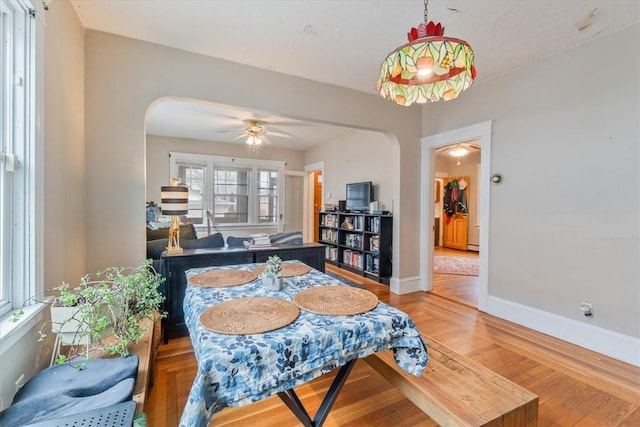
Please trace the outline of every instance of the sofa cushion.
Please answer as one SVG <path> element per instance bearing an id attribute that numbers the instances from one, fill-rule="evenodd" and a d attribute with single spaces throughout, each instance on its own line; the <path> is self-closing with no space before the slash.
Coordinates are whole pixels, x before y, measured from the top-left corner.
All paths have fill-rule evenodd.
<path id="1" fill-rule="evenodd" d="M 180 240 L 196 239 L 197 235 L 193 224 L 185 224 L 180 226 L 180 232 L 179 236 Z M 161 239 L 169 237 L 169 227 L 153 230 L 147 228 L 147 241 Z"/>
<path id="2" fill-rule="evenodd" d="M 224 239 L 221 233 L 216 233 L 206 237 L 195 239 L 190 240 L 180 241 L 180 246 L 184 249 L 192 249 L 215 248 L 224 247 L 225 243 Z"/>
<path id="3" fill-rule="evenodd" d="M 244 243 L 245 241 L 249 241 L 250 237 L 240 237 L 228 236 L 227 239 L 227 246 L 230 247 L 244 247 Z"/>
<path id="4" fill-rule="evenodd" d="M 301 231 L 293 231 L 287 232 L 278 233 L 270 235 L 270 240 L 272 245 L 284 246 L 289 245 L 299 245 L 303 243 L 303 235 Z"/>
<path id="5" fill-rule="evenodd" d="M 160 259 L 163 251 L 165 251 L 168 244 L 168 238 L 159 239 L 147 241 L 147 259 Z"/>

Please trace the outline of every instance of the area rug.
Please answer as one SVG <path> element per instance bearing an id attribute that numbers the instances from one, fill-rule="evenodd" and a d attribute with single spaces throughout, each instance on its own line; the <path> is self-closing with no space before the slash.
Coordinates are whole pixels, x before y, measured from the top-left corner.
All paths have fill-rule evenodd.
<path id="1" fill-rule="evenodd" d="M 434 256 L 434 273 L 478 276 L 479 270 L 478 258 L 476 257 L 469 258 L 469 257 L 439 256 Z"/>

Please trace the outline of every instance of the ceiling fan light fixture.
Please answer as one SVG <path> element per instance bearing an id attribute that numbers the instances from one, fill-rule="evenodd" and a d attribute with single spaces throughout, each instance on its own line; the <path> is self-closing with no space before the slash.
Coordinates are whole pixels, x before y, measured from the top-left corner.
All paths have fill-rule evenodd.
<path id="1" fill-rule="evenodd" d="M 252 133 L 253 134 L 250 134 L 246 141 L 247 144 L 250 145 L 259 145 L 263 142 L 260 136 Z"/>
<path id="2" fill-rule="evenodd" d="M 382 63 L 377 88 L 381 96 L 400 105 L 407 106 L 413 104 L 455 99 L 460 93 L 470 87 L 476 77 L 473 51 L 466 41 L 444 36 L 444 26 L 427 20 L 428 8 L 428 0 L 424 0 L 424 22 L 416 28 L 412 28 L 408 35 L 408 43 L 397 48 L 387 56 Z"/>

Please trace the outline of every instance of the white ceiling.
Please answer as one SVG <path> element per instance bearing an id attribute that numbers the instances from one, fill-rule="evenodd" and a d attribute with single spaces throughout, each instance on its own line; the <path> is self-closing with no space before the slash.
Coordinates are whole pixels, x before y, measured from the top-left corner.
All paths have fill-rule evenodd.
<path id="1" fill-rule="evenodd" d="M 422 0 L 370 1 L 346 0 L 214 1 L 190 0 L 70 0 L 85 28 L 117 34 L 322 82 L 374 93 L 381 62 L 388 53 L 406 41 L 406 33 L 423 21 L 424 5 Z M 428 18 L 446 26 L 446 35 L 467 40 L 474 50 L 478 73 L 477 84 L 559 52 L 630 25 L 640 20 L 640 2 L 633 0 L 622 1 L 466 0 L 430 0 Z M 161 106 L 149 114 L 148 133 L 211 140 L 211 133 L 231 124 L 240 130 L 244 125 L 228 118 L 263 118 L 281 131 L 292 134 L 291 140 L 273 138 L 274 146 L 283 141 L 296 141 L 328 131 L 326 125 L 309 132 L 311 126 L 263 113 L 221 109 L 215 106 L 193 105 L 180 101 Z M 188 135 L 184 126 L 171 125 L 164 120 L 168 117 L 184 119 L 192 113 L 201 119 L 191 118 Z"/>

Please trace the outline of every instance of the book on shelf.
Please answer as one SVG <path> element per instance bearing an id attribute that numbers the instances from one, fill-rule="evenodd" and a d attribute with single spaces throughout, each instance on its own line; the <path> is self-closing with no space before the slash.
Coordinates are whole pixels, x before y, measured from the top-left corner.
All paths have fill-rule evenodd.
<path id="1" fill-rule="evenodd" d="M 360 253 L 350 250 L 344 250 L 343 253 L 343 263 L 349 265 L 354 268 L 363 269 L 363 257 Z"/>
<path id="2" fill-rule="evenodd" d="M 379 274 L 379 257 L 376 255 L 371 254 L 367 254 L 366 259 L 365 266 L 365 270 L 368 272 L 375 274 Z"/>
<path id="3" fill-rule="evenodd" d="M 328 260 L 333 261 L 337 261 L 338 257 L 338 248 L 326 247 L 325 250 L 325 258 Z"/>
<path id="4" fill-rule="evenodd" d="M 380 218 L 378 217 L 372 217 L 374 218 L 370 218 L 369 226 L 369 230 L 367 230 L 374 233 L 378 233 L 380 230 Z"/>
<path id="5" fill-rule="evenodd" d="M 337 244 L 338 239 L 338 235 L 337 230 L 327 229 L 323 229 L 321 233 L 321 240 L 327 242 L 334 243 L 332 244 Z"/>
<path id="6" fill-rule="evenodd" d="M 356 249 L 362 249 L 362 236 L 358 234 L 346 234 L 345 237 L 345 245 L 351 248 Z"/>
<path id="7" fill-rule="evenodd" d="M 327 214 L 323 216 L 322 223 L 321 225 L 334 228 L 337 227 L 338 220 L 338 216 L 334 214 Z"/>
<path id="8" fill-rule="evenodd" d="M 379 236 L 371 236 L 369 239 L 369 250 L 374 252 L 378 252 L 379 250 Z"/>

